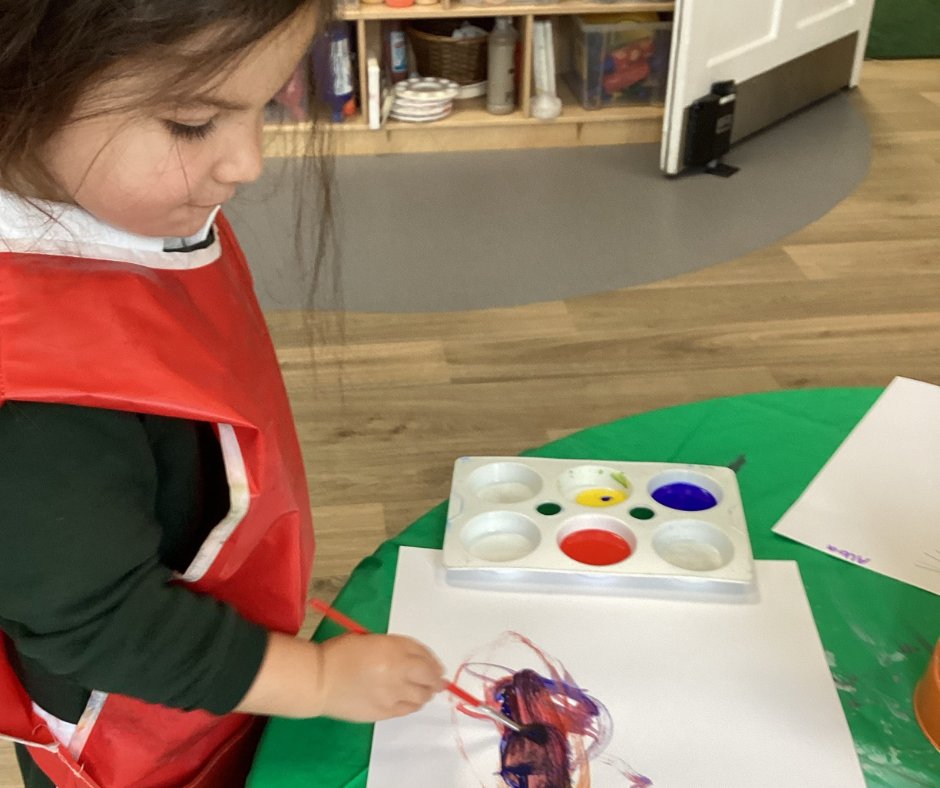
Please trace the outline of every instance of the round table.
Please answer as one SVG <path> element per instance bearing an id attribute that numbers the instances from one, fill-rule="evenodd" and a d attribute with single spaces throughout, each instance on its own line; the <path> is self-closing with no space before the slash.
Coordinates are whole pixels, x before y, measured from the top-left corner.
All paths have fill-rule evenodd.
<path id="1" fill-rule="evenodd" d="M 717 399 L 645 413 L 594 427 L 530 451 L 525 455 L 590 460 L 672 462 L 736 467 L 755 559 L 796 560 L 869 786 L 940 786 L 940 755 L 924 736 L 913 717 L 912 694 L 940 634 L 940 597 L 838 559 L 772 533 L 771 528 L 787 510 L 882 392 L 876 388 L 846 388 L 772 392 Z M 268 726 L 247 785 L 253 788 L 296 787 L 339 788 L 365 787 L 373 726 L 320 718 L 307 720 L 273 719 Z M 441 547 L 447 510 L 445 501 L 359 563 L 335 604 L 373 631 L 386 632 L 398 546 Z M 336 625 L 324 621 L 313 637 L 319 641 L 341 633 Z"/>

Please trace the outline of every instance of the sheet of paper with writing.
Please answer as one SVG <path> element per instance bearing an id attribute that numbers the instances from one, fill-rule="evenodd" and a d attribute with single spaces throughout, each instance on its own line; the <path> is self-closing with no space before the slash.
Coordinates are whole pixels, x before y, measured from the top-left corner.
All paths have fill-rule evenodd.
<path id="1" fill-rule="evenodd" d="M 598 709 L 587 735 L 568 735 L 569 766 L 576 766 L 581 752 L 589 753 L 591 786 L 654 786 L 658 788 L 745 788 L 798 785 L 807 788 L 862 788 L 865 784 L 795 563 L 757 561 L 760 603 L 740 604 L 497 591 L 451 587 L 445 583 L 439 551 L 404 547 L 400 550 L 389 630 L 426 641 L 452 672 L 459 668 L 458 683 L 482 695 L 490 681 L 530 668 L 543 676 L 549 690 L 568 712 L 577 699 Z M 501 732 L 493 722 L 473 719 L 454 711 L 454 699 L 440 695 L 418 713 L 375 725 L 368 788 L 435 785 L 463 788 L 513 785 L 503 779 L 529 767 L 549 769 L 552 754 L 502 731 L 507 754 L 500 760 Z M 529 785 L 556 785 L 533 780 Z"/>
<path id="2" fill-rule="evenodd" d="M 895 378 L 805 490 L 774 527 L 775 532 L 856 565 L 940 595 L 940 409 L 940 387 L 909 379 Z"/>

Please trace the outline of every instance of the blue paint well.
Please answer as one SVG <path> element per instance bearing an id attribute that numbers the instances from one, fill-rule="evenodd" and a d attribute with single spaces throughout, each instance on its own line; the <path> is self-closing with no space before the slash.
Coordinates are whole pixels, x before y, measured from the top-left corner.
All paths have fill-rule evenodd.
<path id="1" fill-rule="evenodd" d="M 680 511 L 700 511 L 711 508 L 717 504 L 717 500 L 713 494 L 700 486 L 685 482 L 675 482 L 658 488 L 652 492 L 652 496 L 658 503 Z"/>

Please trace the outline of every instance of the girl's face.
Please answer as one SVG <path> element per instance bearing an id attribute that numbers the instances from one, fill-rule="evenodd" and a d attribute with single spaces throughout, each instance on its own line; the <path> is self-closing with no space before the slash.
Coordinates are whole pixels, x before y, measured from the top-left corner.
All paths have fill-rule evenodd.
<path id="1" fill-rule="evenodd" d="M 53 136 L 46 151 L 47 166 L 71 200 L 102 221 L 135 234 L 158 237 L 188 237 L 200 231 L 214 208 L 232 198 L 238 185 L 258 179 L 262 168 L 262 133 L 265 105 L 288 79 L 308 47 L 314 32 L 315 17 L 310 6 L 257 44 L 213 84 L 208 100 L 150 110 L 119 110 L 69 124 Z M 83 107 L 99 105 L 107 96 L 93 90 L 80 103 L 77 114 L 81 118 Z"/>

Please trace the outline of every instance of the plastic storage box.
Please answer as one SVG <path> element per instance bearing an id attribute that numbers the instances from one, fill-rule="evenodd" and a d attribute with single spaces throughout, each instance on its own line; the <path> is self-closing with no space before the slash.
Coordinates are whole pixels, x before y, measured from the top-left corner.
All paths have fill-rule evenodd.
<path id="1" fill-rule="evenodd" d="M 671 40 L 672 22 L 659 20 L 655 14 L 633 14 L 594 15 L 587 17 L 575 16 L 569 21 L 570 66 L 567 77 L 571 88 L 584 108 L 594 109 L 612 105 L 662 103 L 665 98 Z"/>

